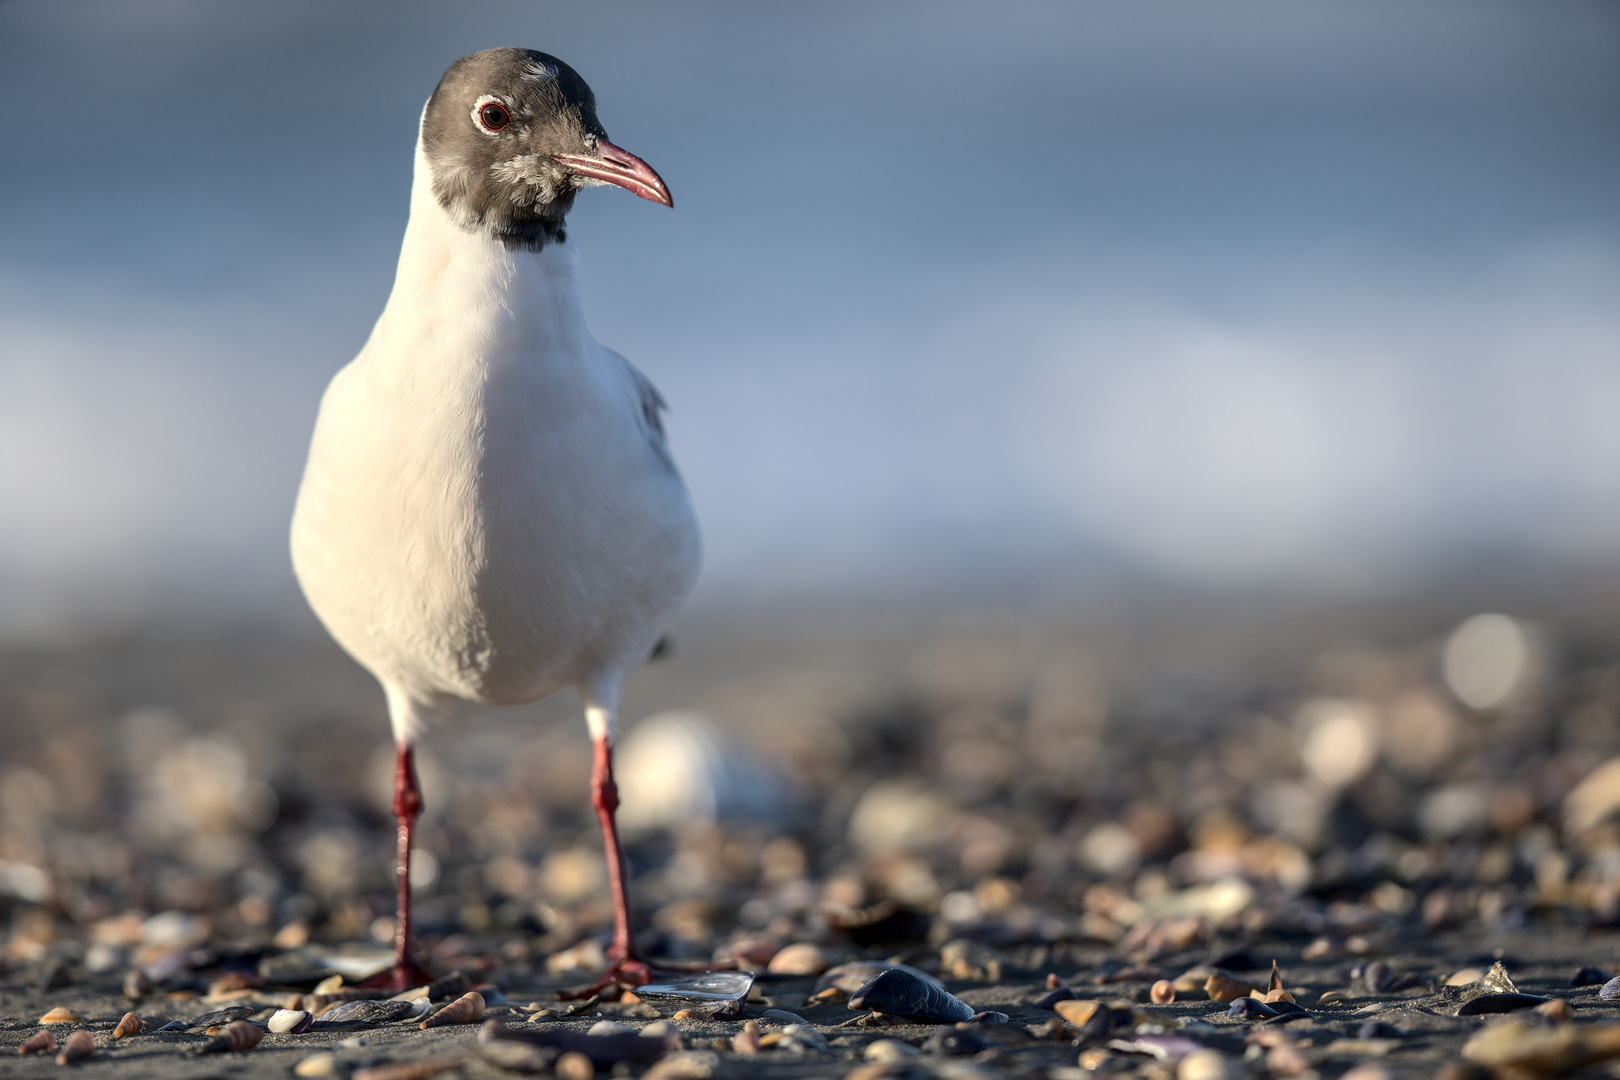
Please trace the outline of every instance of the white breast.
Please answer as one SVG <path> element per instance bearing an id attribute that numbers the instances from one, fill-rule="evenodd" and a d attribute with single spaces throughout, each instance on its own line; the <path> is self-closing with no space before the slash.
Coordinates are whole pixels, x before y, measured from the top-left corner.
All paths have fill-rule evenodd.
<path id="1" fill-rule="evenodd" d="M 695 581 L 700 554 L 696 526 L 681 482 L 644 414 L 646 386 L 625 360 L 596 343 L 585 326 L 569 245 L 549 245 L 539 253 L 514 251 L 453 224 L 432 197 L 419 145 L 412 208 L 393 293 L 366 346 L 333 380 L 324 398 L 292 526 L 294 569 L 314 609 L 338 642 L 384 682 L 424 701 L 453 696 L 490 703 L 527 702 L 565 686 L 620 678 L 645 656 Z"/>

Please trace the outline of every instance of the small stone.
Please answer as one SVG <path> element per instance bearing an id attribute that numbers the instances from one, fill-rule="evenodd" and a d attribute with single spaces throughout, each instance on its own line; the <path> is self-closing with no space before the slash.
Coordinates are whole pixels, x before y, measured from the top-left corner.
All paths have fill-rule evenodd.
<path id="1" fill-rule="evenodd" d="M 1540 996 L 1518 993 L 1490 993 L 1471 999 L 1460 1007 L 1456 1015 L 1461 1016 L 1469 1016 L 1505 1013 L 1534 1008 L 1551 1000 Z"/>
<path id="2" fill-rule="evenodd" d="M 1574 974 L 1569 985 L 1573 987 L 1578 987 L 1590 985 L 1600 985 L 1610 980 L 1610 974 L 1602 969 L 1589 966 L 1582 966 Z"/>
<path id="3" fill-rule="evenodd" d="M 877 1040 L 867 1046 L 863 1055 L 865 1060 L 871 1062 L 898 1063 L 919 1055 L 920 1051 L 915 1047 L 898 1039 L 887 1038 Z"/>
<path id="4" fill-rule="evenodd" d="M 126 1012 L 115 1027 L 113 1033 L 115 1040 L 139 1034 L 142 1032 L 144 1026 L 140 1017 L 132 1012 Z"/>
<path id="5" fill-rule="evenodd" d="M 771 957 L 766 967 L 767 971 L 774 974 L 804 976 L 820 976 L 832 966 L 832 960 L 823 949 L 812 943 L 801 943 L 789 944 Z"/>
<path id="6" fill-rule="evenodd" d="M 1176 1071 L 1176 1080 L 1238 1080 L 1249 1075 L 1236 1061 L 1214 1049 L 1202 1049 L 1194 1052 L 1181 1059 Z"/>
<path id="7" fill-rule="evenodd" d="M 643 1076 L 641 1080 L 712 1080 L 725 1074 L 725 1064 L 718 1054 L 708 1051 L 678 1051 L 666 1055 L 653 1064 Z"/>
<path id="8" fill-rule="evenodd" d="M 593 1036 L 636 1034 L 633 1028 L 610 1020 L 604 1019 L 598 1021 L 587 1030 L 587 1034 Z"/>
<path id="9" fill-rule="evenodd" d="M 1046 976 L 1045 985 L 1048 990 L 1054 990 L 1062 986 L 1062 981 L 1056 973 L 1050 972 Z"/>
<path id="10" fill-rule="evenodd" d="M 558 1080 L 590 1080 L 595 1074 L 595 1067 L 590 1058 L 584 1054 L 577 1051 L 568 1051 L 559 1056 L 553 1068 L 554 1073 Z"/>
<path id="11" fill-rule="evenodd" d="M 73 1032 L 55 1058 L 58 1065 L 64 1065 L 74 1061 L 86 1058 L 95 1052 L 96 1048 L 93 1037 L 88 1030 L 80 1030 Z"/>
<path id="12" fill-rule="evenodd" d="M 312 1014 L 303 1010 L 277 1009 L 267 1022 L 269 1030 L 277 1034 L 300 1033 L 308 1029 L 313 1020 Z"/>
<path id="13" fill-rule="evenodd" d="M 1505 1077 L 1548 1077 L 1562 1074 L 1588 1063 L 1620 1056 L 1620 1024 L 1546 1026 L 1542 1024 L 1531 1024 L 1517 1018 L 1509 1018 L 1483 1027 L 1465 1045 L 1461 1054 L 1468 1060 L 1488 1067 Z"/>
<path id="14" fill-rule="evenodd" d="M 38 1022 L 43 1025 L 67 1023 L 83 1023 L 83 1017 L 77 1012 L 70 1008 L 59 1006 L 50 1010 L 41 1017 Z"/>
<path id="15" fill-rule="evenodd" d="M 1556 1023 L 1570 1023 L 1573 1019 L 1573 1008 L 1567 1000 L 1555 998 L 1535 1007 L 1535 1012 L 1552 1020 Z"/>
<path id="16" fill-rule="evenodd" d="M 761 1049 L 761 1032 L 757 1022 L 750 1020 L 745 1023 L 741 1032 L 732 1038 L 732 1050 L 737 1053 L 746 1054 L 758 1054 Z"/>
<path id="17" fill-rule="evenodd" d="M 1161 979 L 1154 983 L 1150 990 L 1150 1000 L 1156 1004 L 1166 1004 L 1174 1002 L 1176 998 L 1175 986 L 1169 980 Z"/>
<path id="18" fill-rule="evenodd" d="M 333 1077 L 341 1075 L 345 1071 L 336 1056 L 332 1052 L 322 1051 L 303 1058 L 294 1067 L 294 1074 L 303 1077 Z"/>
<path id="19" fill-rule="evenodd" d="M 137 1000 L 151 993 L 154 988 L 152 982 L 140 968 L 130 969 L 125 976 L 122 987 L 124 995 L 132 1000 Z"/>

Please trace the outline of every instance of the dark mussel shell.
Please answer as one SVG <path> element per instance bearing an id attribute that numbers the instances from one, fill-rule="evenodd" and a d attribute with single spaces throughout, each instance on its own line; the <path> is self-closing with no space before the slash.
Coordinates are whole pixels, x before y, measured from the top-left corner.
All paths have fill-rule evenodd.
<path id="1" fill-rule="evenodd" d="M 819 993 L 830 988 L 837 988 L 853 994 L 883 972 L 889 970 L 905 971 L 943 990 L 945 985 L 928 973 L 909 965 L 876 961 L 857 960 L 835 965 L 820 976 L 814 986 L 812 993 Z"/>
<path id="2" fill-rule="evenodd" d="M 381 1024 L 421 1016 L 421 1007 L 416 1001 L 400 1001 L 363 999 L 346 1002 L 330 1009 L 318 1016 L 312 1026 L 317 1029 L 348 1025 Z"/>
<path id="3" fill-rule="evenodd" d="M 1542 996 L 1519 993 L 1493 993 L 1474 998 L 1462 1005 L 1457 1014 L 1459 1016 L 1483 1015 L 1510 1012 L 1533 1008 L 1550 1000 Z"/>
<path id="4" fill-rule="evenodd" d="M 973 1008 L 940 987 L 905 970 L 892 968 L 882 972 L 856 991 L 847 1002 L 850 1009 L 867 1010 L 916 1021 L 938 1023 L 957 1023 L 971 1021 L 976 1013 Z"/>

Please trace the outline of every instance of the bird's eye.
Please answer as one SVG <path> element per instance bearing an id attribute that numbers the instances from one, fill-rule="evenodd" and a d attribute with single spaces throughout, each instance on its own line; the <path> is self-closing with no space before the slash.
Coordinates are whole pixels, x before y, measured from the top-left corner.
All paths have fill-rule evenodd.
<path id="1" fill-rule="evenodd" d="M 510 122 L 510 115 L 506 107 L 496 102 L 490 102 L 483 105 L 478 112 L 479 119 L 485 128 L 491 131 L 499 131 L 505 128 Z"/>

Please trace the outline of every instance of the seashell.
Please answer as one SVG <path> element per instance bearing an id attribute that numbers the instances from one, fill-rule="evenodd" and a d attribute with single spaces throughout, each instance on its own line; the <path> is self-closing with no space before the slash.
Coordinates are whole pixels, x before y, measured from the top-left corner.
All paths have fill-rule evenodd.
<path id="1" fill-rule="evenodd" d="M 256 974 L 240 971 L 230 971 L 209 985 L 208 996 L 215 996 L 232 993 L 246 989 L 255 989 L 262 988 L 266 982 L 265 978 Z"/>
<path id="2" fill-rule="evenodd" d="M 481 1019 L 485 1010 L 485 1000 L 478 992 L 469 991 L 421 1021 L 420 1027 L 425 1030 L 432 1027 L 454 1024 L 474 1023 Z"/>
<path id="3" fill-rule="evenodd" d="M 1559 998 L 1555 998 L 1535 1007 L 1535 1012 L 1552 1020 L 1556 1023 L 1569 1023 L 1573 1021 L 1573 1008 L 1567 1000 Z"/>
<path id="4" fill-rule="evenodd" d="M 1599 996 L 1604 1000 L 1614 1000 L 1620 997 L 1620 975 L 1603 984 L 1599 991 Z"/>
<path id="5" fill-rule="evenodd" d="M 1446 978 L 1444 986 L 1456 987 L 1467 986 L 1480 982 L 1485 976 L 1485 971 L 1476 967 L 1471 967 L 1458 970 Z"/>
<path id="6" fill-rule="evenodd" d="M 334 974 L 318 982 L 313 988 L 311 992 L 318 995 L 329 995 L 343 987 L 344 983 L 342 974 Z"/>
<path id="7" fill-rule="evenodd" d="M 699 1019 L 698 1010 L 691 1008 L 686 1008 L 675 1011 L 671 1018 L 673 1020 L 694 1020 Z"/>
<path id="8" fill-rule="evenodd" d="M 194 1031 L 226 1025 L 232 1022 L 244 1019 L 258 1010 L 245 1006 L 232 1006 L 226 1008 L 205 1013 L 186 1021 L 182 1021 L 183 1030 Z"/>
<path id="9" fill-rule="evenodd" d="M 964 938 L 959 938 L 948 942 L 940 948 L 941 969 L 957 979 L 999 982 L 1006 971 L 1015 966 L 1012 960 L 998 950 L 982 942 Z"/>
<path id="10" fill-rule="evenodd" d="M 1102 1006 L 1100 1002 L 1095 1000 L 1077 1000 L 1071 999 L 1057 1002 L 1054 1006 L 1055 1011 L 1067 1022 L 1077 1027 L 1084 1027 L 1092 1018 Z"/>
<path id="11" fill-rule="evenodd" d="M 429 985 L 422 985 L 393 996 L 387 1000 L 398 1001 L 411 1001 L 431 997 Z M 535 1004 L 532 1008 L 539 1008 Z"/>
<path id="12" fill-rule="evenodd" d="M 947 991 L 906 971 L 895 968 L 883 972 L 853 993 L 847 1004 L 850 1009 L 863 1010 L 924 1022 L 955 1023 L 971 1020 L 975 1010 Z"/>
<path id="13" fill-rule="evenodd" d="M 352 1075 L 352 1080 L 426 1080 L 455 1068 L 464 1062 L 463 1057 L 457 1056 L 417 1061 L 384 1063 L 358 1069 Z"/>
<path id="14" fill-rule="evenodd" d="M 328 1051 L 321 1051 L 301 1059 L 294 1067 L 294 1074 L 301 1077 L 330 1077 L 339 1075 L 342 1068 L 336 1056 Z"/>
<path id="15" fill-rule="evenodd" d="M 83 1017 L 75 1010 L 65 1007 L 58 1006 L 50 1010 L 42 1016 L 38 1022 L 43 1025 L 66 1023 L 83 1023 Z"/>
<path id="16" fill-rule="evenodd" d="M 1295 999 L 1291 992 L 1284 988 L 1277 988 L 1267 991 L 1261 1000 L 1270 1003 L 1281 1001 L 1295 1002 Z"/>
<path id="17" fill-rule="evenodd" d="M 227 1024 L 221 1033 L 211 1038 L 199 1048 L 199 1053 L 204 1054 L 245 1051 L 256 1047 L 265 1035 L 265 1029 L 258 1025 L 245 1020 L 234 1020 Z"/>
<path id="18" fill-rule="evenodd" d="M 761 1049 L 761 1032 L 756 1021 L 750 1020 L 745 1023 L 742 1030 L 731 1041 L 731 1048 L 734 1052 L 744 1054 L 758 1054 Z"/>
<path id="19" fill-rule="evenodd" d="M 711 1080 L 724 1074 L 725 1066 L 720 1056 L 710 1051 L 679 1051 L 667 1055 L 659 1060 L 642 1076 L 642 1080 Z"/>
<path id="20" fill-rule="evenodd" d="M 428 1004 L 420 1001 L 400 1001 L 364 999 L 345 1002 L 330 1007 L 315 1017 L 314 1025 L 322 1029 L 346 1025 L 376 1025 L 420 1017 Z"/>
<path id="21" fill-rule="evenodd" d="M 1189 1054 L 1177 1065 L 1176 1080 L 1240 1080 L 1248 1074 L 1236 1061 L 1213 1049 L 1201 1049 Z"/>
<path id="22" fill-rule="evenodd" d="M 526 1017 L 527 1021 L 533 1023 L 540 1023 L 558 1019 L 560 1015 L 557 1010 L 549 1008 L 543 1008 Z"/>
<path id="23" fill-rule="evenodd" d="M 1492 1069 L 1498 1076 L 1529 1077 L 1549 1077 L 1563 1074 L 1588 1063 L 1620 1056 L 1620 1024 L 1547 1026 L 1531 1024 L 1518 1018 L 1509 1018 L 1482 1028 L 1463 1046 L 1462 1055 L 1468 1060 Z"/>
<path id="24" fill-rule="evenodd" d="M 1327 1004 L 1346 1000 L 1355 996 L 1348 988 L 1334 988 L 1321 993 L 1318 998 L 1319 1004 Z"/>
<path id="25" fill-rule="evenodd" d="M 1407 1031 L 1384 1022 L 1376 1020 L 1368 1020 L 1361 1025 L 1357 1032 L 1356 1039 L 1363 1041 L 1383 1040 L 1401 1038 L 1407 1035 Z"/>
<path id="26" fill-rule="evenodd" d="M 1607 982 L 1611 977 L 1607 972 L 1599 968 L 1588 966 L 1581 966 L 1573 975 L 1570 984 L 1573 987 L 1592 985 L 1599 985 Z"/>
<path id="27" fill-rule="evenodd" d="M 143 1030 L 144 1026 L 141 1018 L 132 1012 L 126 1012 L 113 1030 L 113 1037 L 117 1039 L 140 1034 Z"/>
<path id="28" fill-rule="evenodd" d="M 1229 1001 L 1246 997 L 1259 988 L 1244 980 L 1218 971 L 1209 976 L 1203 988 L 1212 1001 Z"/>
<path id="29" fill-rule="evenodd" d="M 1244 1019 L 1255 1019 L 1275 1017 L 1281 1015 L 1275 1008 L 1257 998 L 1247 996 L 1233 999 L 1226 1015 L 1230 1017 Z"/>
<path id="30" fill-rule="evenodd" d="M 600 995 L 593 996 L 573 1003 L 564 1008 L 561 1015 L 565 1017 L 571 1017 L 589 1012 L 600 1003 Z"/>
<path id="31" fill-rule="evenodd" d="M 867 1046 L 863 1055 L 866 1061 L 892 1064 L 906 1061 L 910 1058 L 916 1056 L 921 1052 L 915 1047 L 898 1039 L 886 1038 L 877 1040 Z"/>
<path id="32" fill-rule="evenodd" d="M 788 1050 L 804 1048 L 827 1053 L 828 1045 L 827 1038 L 814 1028 L 806 1024 L 799 1023 L 788 1025 L 782 1029 L 783 1043 Z"/>
<path id="33" fill-rule="evenodd" d="M 93 1037 L 89 1031 L 81 1029 L 73 1033 L 67 1040 L 56 1057 L 57 1065 L 64 1065 L 74 1061 L 86 1058 L 95 1052 L 96 1047 Z"/>
<path id="34" fill-rule="evenodd" d="M 587 1034 L 592 1036 L 611 1035 L 636 1034 L 635 1030 L 625 1025 L 617 1023 L 611 1020 L 604 1019 L 599 1021 L 587 1030 Z"/>
<path id="35" fill-rule="evenodd" d="M 300 1034 L 309 1030 L 313 1022 L 312 1014 L 303 1010 L 278 1009 L 270 1018 L 268 1022 L 269 1031 L 282 1034 Z"/>
<path id="36" fill-rule="evenodd" d="M 1054 972 L 1049 972 L 1046 977 L 1045 981 L 1045 985 L 1048 990 L 1054 990 L 1062 986 L 1062 982 L 1058 975 Z"/>
<path id="37" fill-rule="evenodd" d="M 136 1000 L 151 993 L 154 988 L 152 982 L 141 969 L 135 968 L 126 973 L 122 987 L 124 995 L 132 1000 Z"/>
<path id="38" fill-rule="evenodd" d="M 904 971 L 933 985 L 943 991 L 945 985 L 933 976 L 909 965 L 885 963 L 874 961 L 850 961 L 830 968 L 819 977 L 812 991 L 812 997 L 833 988 L 852 994 L 864 986 L 878 975 L 888 970 Z"/>
<path id="39" fill-rule="evenodd" d="M 1150 993 L 1150 998 L 1153 1003 L 1160 1004 L 1167 1004 L 1176 1001 L 1176 991 L 1173 983 L 1165 979 L 1160 979 L 1151 986 Z"/>
<path id="40" fill-rule="evenodd" d="M 971 1022 L 979 1024 L 1006 1024 L 1011 1022 L 1010 1016 L 1003 1012 L 992 1010 L 985 1010 L 974 1014 Z"/>
<path id="41" fill-rule="evenodd" d="M 589 1056 L 577 1051 L 568 1051 L 559 1056 L 552 1070 L 559 1080 L 591 1080 L 595 1073 L 595 1066 Z"/>
<path id="42" fill-rule="evenodd" d="M 997 1049 L 1000 1045 L 972 1027 L 947 1027 L 937 1031 L 922 1043 L 922 1053 L 949 1056 L 973 1056 L 988 1050 Z"/>
<path id="43" fill-rule="evenodd" d="M 1463 1004 L 1456 1014 L 1458 1016 L 1468 1016 L 1504 1013 L 1534 1008 L 1551 1000 L 1542 996 L 1518 993 L 1490 993 L 1474 998 Z"/>
<path id="44" fill-rule="evenodd" d="M 56 1040 L 49 1029 L 42 1029 L 30 1038 L 19 1047 L 18 1054 L 23 1055 L 48 1052 L 57 1048 Z"/>
<path id="45" fill-rule="evenodd" d="M 774 974 L 804 976 L 821 975 L 832 966 L 831 958 L 818 946 L 812 943 L 794 943 L 783 948 L 772 956 L 766 966 L 767 971 Z"/>
<path id="46" fill-rule="evenodd" d="M 807 1024 L 806 1020 L 795 1013 L 778 1009 L 767 1009 L 762 1013 L 762 1017 L 779 1021 L 789 1024 Z"/>

